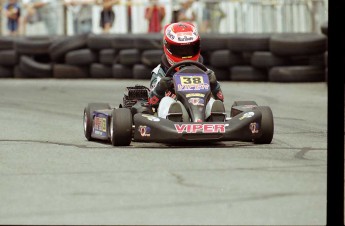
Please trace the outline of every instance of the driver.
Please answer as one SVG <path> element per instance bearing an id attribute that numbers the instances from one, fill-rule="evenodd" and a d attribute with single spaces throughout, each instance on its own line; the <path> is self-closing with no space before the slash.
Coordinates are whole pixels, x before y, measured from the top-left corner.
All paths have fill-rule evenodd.
<path id="1" fill-rule="evenodd" d="M 189 121 L 187 112 L 181 102 L 174 100 L 175 94 L 170 92 L 170 91 L 173 86 L 172 78 L 169 76 L 165 76 L 168 69 L 176 63 L 186 60 L 193 60 L 202 63 L 202 57 L 200 54 L 200 37 L 196 28 L 191 23 L 185 22 L 170 23 L 164 27 L 163 45 L 164 53 L 162 57 L 161 62 L 157 67 L 152 70 L 152 75 L 150 83 L 149 102 L 151 106 L 156 108 L 158 106 L 158 117 L 169 118 L 170 113 L 183 113 L 183 121 Z M 209 78 L 212 95 L 206 107 L 206 119 L 210 116 L 212 112 L 225 112 L 223 102 L 224 98 L 220 87 L 220 83 L 216 79 L 215 73 L 209 69 L 206 72 Z M 175 121 L 180 121 L 180 119 L 176 119 Z"/>

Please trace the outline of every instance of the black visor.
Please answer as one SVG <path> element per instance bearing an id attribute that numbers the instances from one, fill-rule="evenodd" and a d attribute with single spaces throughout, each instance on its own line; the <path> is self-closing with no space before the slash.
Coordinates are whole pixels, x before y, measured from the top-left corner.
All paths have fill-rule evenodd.
<path id="1" fill-rule="evenodd" d="M 185 44 L 179 45 L 175 45 L 168 42 L 165 42 L 165 46 L 168 51 L 174 56 L 182 58 L 186 57 L 190 57 L 194 56 L 198 54 L 200 50 L 200 40 L 194 41 L 196 42 Z"/>

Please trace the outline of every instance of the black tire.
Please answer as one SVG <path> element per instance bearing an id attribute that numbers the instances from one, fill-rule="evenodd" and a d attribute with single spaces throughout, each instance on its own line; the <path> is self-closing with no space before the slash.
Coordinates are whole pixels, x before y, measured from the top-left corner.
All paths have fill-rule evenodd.
<path id="1" fill-rule="evenodd" d="M 271 35 L 272 34 L 260 34 L 244 33 L 242 34 L 233 34 L 228 37 L 227 44 L 227 48 L 232 51 L 237 52 L 245 52 L 264 51 L 268 51 L 269 49 L 269 43 Z"/>
<path id="2" fill-rule="evenodd" d="M 89 65 L 93 63 L 98 61 L 98 56 L 96 52 L 89 49 L 78 49 L 80 50 L 76 50 L 68 52 L 65 56 L 65 61 L 67 64 L 74 65 Z"/>
<path id="3" fill-rule="evenodd" d="M 132 119 L 132 115 L 130 109 L 126 108 L 121 108 L 117 109 L 113 109 L 110 125 L 110 139 L 113 146 L 129 146 L 131 142 L 132 138 L 132 126 L 133 124 Z"/>
<path id="4" fill-rule="evenodd" d="M 204 33 L 206 34 L 202 34 L 202 36 L 201 47 L 202 51 L 207 51 L 205 52 L 212 51 L 226 49 L 227 47 L 227 40 L 229 36 L 230 35 L 224 34 L 218 34 Z"/>
<path id="5" fill-rule="evenodd" d="M 229 69 L 228 68 L 224 69 L 226 68 L 217 68 L 213 66 L 209 65 L 206 66 L 206 67 L 214 71 L 215 74 L 218 81 L 229 81 L 231 76 L 230 73 Z"/>
<path id="6" fill-rule="evenodd" d="M 33 55 L 40 54 L 47 54 L 49 53 L 49 49 L 52 43 L 52 41 L 48 39 L 42 39 L 44 40 L 38 39 L 34 39 L 24 38 L 26 39 L 21 39 L 14 42 L 14 49 L 18 52 L 16 53 L 23 54 Z"/>
<path id="7" fill-rule="evenodd" d="M 139 50 L 137 49 L 124 49 L 119 52 L 119 60 L 120 64 L 128 66 L 132 66 L 141 62 L 141 55 Z"/>
<path id="8" fill-rule="evenodd" d="M 116 35 L 112 34 L 89 34 L 87 40 L 87 44 L 90 49 L 94 50 L 111 49 L 112 47 L 112 42 Z"/>
<path id="9" fill-rule="evenodd" d="M 234 102 L 231 107 L 230 116 L 231 117 L 233 117 L 241 113 L 242 111 L 243 110 L 239 110 L 235 108 L 232 107 L 235 107 L 249 105 L 255 107 L 253 106 L 258 106 L 258 104 L 254 101 L 234 101 Z"/>
<path id="10" fill-rule="evenodd" d="M 71 79 L 86 78 L 90 77 L 89 74 L 89 67 L 82 66 L 78 66 L 62 64 L 54 64 L 53 69 L 53 77 L 56 78 L 62 79 L 66 78 L 67 79 Z"/>
<path id="11" fill-rule="evenodd" d="M 321 82 L 325 80 L 325 72 L 323 67 L 311 66 L 283 66 L 279 67 L 274 67 L 270 69 L 269 74 L 269 81 L 276 82 L 287 82 L 285 83 L 292 82 Z"/>
<path id="12" fill-rule="evenodd" d="M 135 64 L 133 67 L 133 78 L 136 79 L 149 79 L 151 78 L 151 74 L 152 70 L 151 68 L 145 65 L 141 64 Z"/>
<path id="13" fill-rule="evenodd" d="M 110 105 L 107 103 L 89 103 L 87 107 L 84 108 L 83 125 L 84 130 L 84 134 L 86 138 L 88 141 L 92 140 L 91 134 L 92 132 L 93 119 L 92 115 L 93 111 L 94 111 L 98 109 L 111 109 Z"/>
<path id="14" fill-rule="evenodd" d="M 112 78 L 112 67 L 110 66 L 97 63 L 93 63 L 90 68 L 90 74 L 91 78 Z"/>
<path id="15" fill-rule="evenodd" d="M 112 68 L 112 74 L 114 78 L 121 78 L 132 79 L 133 77 L 133 71 L 132 67 L 126 66 L 119 64 L 114 64 Z"/>
<path id="16" fill-rule="evenodd" d="M 42 63 L 51 63 L 50 55 L 48 54 L 37 54 L 35 55 L 31 55 L 32 59 L 33 59 L 37 62 Z"/>
<path id="17" fill-rule="evenodd" d="M 164 53 L 163 50 L 144 50 L 141 56 L 141 62 L 145 65 L 151 67 L 149 68 L 153 68 L 155 67 L 159 64 L 161 63 L 161 58 Z"/>
<path id="18" fill-rule="evenodd" d="M 207 65 L 211 65 L 210 61 L 211 55 L 213 51 L 207 51 L 201 50 L 201 54 L 200 54 L 202 58 L 202 63 L 206 65 L 207 63 Z"/>
<path id="19" fill-rule="evenodd" d="M 160 50 L 162 49 L 162 45 L 163 35 L 160 33 L 151 33 L 147 34 L 137 34 L 134 40 L 134 48 L 141 50 Z"/>
<path id="20" fill-rule="evenodd" d="M 16 65 L 14 68 L 13 74 L 14 72 L 14 78 L 19 79 L 27 78 L 29 77 L 24 75 L 24 74 L 20 69 L 19 65 Z"/>
<path id="21" fill-rule="evenodd" d="M 0 36 L 0 50 L 13 50 L 14 48 L 14 44 L 15 40 L 19 40 L 19 38 L 13 39 L 13 37 L 6 37 L 2 36 L 1 38 Z"/>
<path id="22" fill-rule="evenodd" d="M 301 56 L 294 56 L 290 57 L 291 65 L 296 66 L 308 66 L 306 65 L 315 66 L 324 67 L 325 65 L 324 53 L 322 54 L 315 55 Z"/>
<path id="23" fill-rule="evenodd" d="M 35 60 L 28 56 L 21 56 L 19 66 L 22 72 L 29 77 L 36 78 L 47 78 L 52 77 L 52 65 L 50 64 L 36 62 Z"/>
<path id="24" fill-rule="evenodd" d="M 226 68 L 239 65 L 244 65 L 245 63 L 245 61 L 243 55 L 239 53 L 235 53 L 230 51 L 231 50 L 215 50 L 217 51 L 213 51 L 210 56 L 210 64 L 215 67 L 224 68 Z"/>
<path id="25" fill-rule="evenodd" d="M 255 68 L 250 66 L 235 66 L 230 69 L 231 73 L 230 71 L 231 76 L 230 77 L 232 81 L 267 81 L 268 79 L 268 75 L 267 70 Z"/>
<path id="26" fill-rule="evenodd" d="M 112 48 L 119 50 L 126 49 L 130 49 L 134 48 L 135 36 L 132 34 L 116 34 L 114 37 L 113 41 L 112 39 Z"/>
<path id="27" fill-rule="evenodd" d="M 259 130 L 261 130 L 261 134 L 262 134 L 259 138 L 255 139 L 254 138 L 254 143 L 257 144 L 270 144 L 272 141 L 274 133 L 274 123 L 273 114 L 271 108 L 267 106 L 259 106 L 254 109 L 261 111 L 262 117 L 261 122 Z"/>
<path id="28" fill-rule="evenodd" d="M 73 50 L 82 49 L 87 47 L 87 39 L 88 35 L 87 34 L 84 34 L 80 35 L 76 35 L 67 37 L 62 39 L 58 39 L 54 41 L 53 42 L 49 49 L 51 58 L 54 62 L 63 62 L 66 53 Z"/>
<path id="29" fill-rule="evenodd" d="M 3 50 L 1 51 L 0 52 L 0 65 L 7 66 L 13 66 L 19 63 L 19 59 L 18 55 L 15 50 Z"/>
<path id="30" fill-rule="evenodd" d="M 256 51 L 258 52 L 254 52 L 251 58 L 251 64 L 253 67 L 260 68 L 268 69 L 273 67 L 276 66 L 280 66 L 291 65 L 291 61 L 290 58 L 286 57 L 282 57 L 278 56 L 275 55 L 270 52 L 260 51 Z"/>
<path id="31" fill-rule="evenodd" d="M 0 78 L 13 78 L 14 76 L 13 67 L 10 67 L 0 66 Z"/>
<path id="32" fill-rule="evenodd" d="M 104 49 L 99 52 L 99 62 L 106 65 L 112 65 L 116 63 L 117 63 L 118 59 L 118 51 L 114 49 Z"/>
<path id="33" fill-rule="evenodd" d="M 326 50 L 326 36 L 320 34 L 310 33 L 289 33 L 285 34 L 277 34 L 272 36 L 270 42 L 270 50 L 273 54 L 281 56 L 292 56 L 315 55 L 324 53 Z"/>

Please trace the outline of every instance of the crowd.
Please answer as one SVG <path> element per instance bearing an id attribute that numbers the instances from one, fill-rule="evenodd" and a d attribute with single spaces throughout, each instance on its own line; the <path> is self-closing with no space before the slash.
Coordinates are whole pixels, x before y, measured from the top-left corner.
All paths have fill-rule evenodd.
<path id="1" fill-rule="evenodd" d="M 58 8 L 64 5 L 72 17 L 73 34 L 91 33 L 93 29 L 94 18 L 93 17 L 93 6 L 97 5 L 100 6 L 99 26 L 103 33 L 109 33 L 114 24 L 116 17 L 114 9 L 120 4 L 127 4 L 129 16 L 131 11 L 130 7 L 133 5 L 133 1 L 125 0 L 34 0 L 4 0 L 3 9 L 6 20 L 7 34 L 12 36 L 21 35 L 27 35 L 27 28 L 40 22 L 45 28 L 49 36 L 58 34 L 58 23 L 62 16 L 58 14 Z M 196 0 L 178 0 L 178 5 L 173 14 L 171 20 L 165 20 L 166 23 L 181 21 L 187 21 L 196 25 L 200 32 L 218 32 L 220 21 L 225 15 L 219 6 L 219 2 L 205 2 L 202 14 L 202 22 L 198 27 L 197 20 L 197 11 L 195 7 Z M 158 0 L 148 0 L 145 4 L 145 9 L 144 16 L 148 26 L 147 32 L 162 32 L 163 21 L 166 17 L 166 7 Z"/>

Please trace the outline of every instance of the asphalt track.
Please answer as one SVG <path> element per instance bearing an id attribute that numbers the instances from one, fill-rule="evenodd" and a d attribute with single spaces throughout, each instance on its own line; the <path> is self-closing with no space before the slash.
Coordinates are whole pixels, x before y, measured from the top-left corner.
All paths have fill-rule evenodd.
<path id="1" fill-rule="evenodd" d="M 260 105 L 269 105 L 274 113 L 275 131 L 272 145 L 255 145 L 243 142 L 223 142 L 216 146 L 168 146 L 152 143 L 147 144 L 134 142 L 128 147 L 113 147 L 106 143 L 88 142 L 84 137 L 82 123 L 83 108 L 90 102 L 108 102 L 114 107 L 121 103 L 124 87 L 136 84 L 148 85 L 148 81 L 130 80 L 32 80 L 2 79 L 0 85 L 0 224 L 181 224 L 256 225 L 326 225 L 327 139 L 327 85 L 323 83 L 299 83 L 295 84 L 222 82 L 227 111 L 235 100 L 254 100 Z"/>

